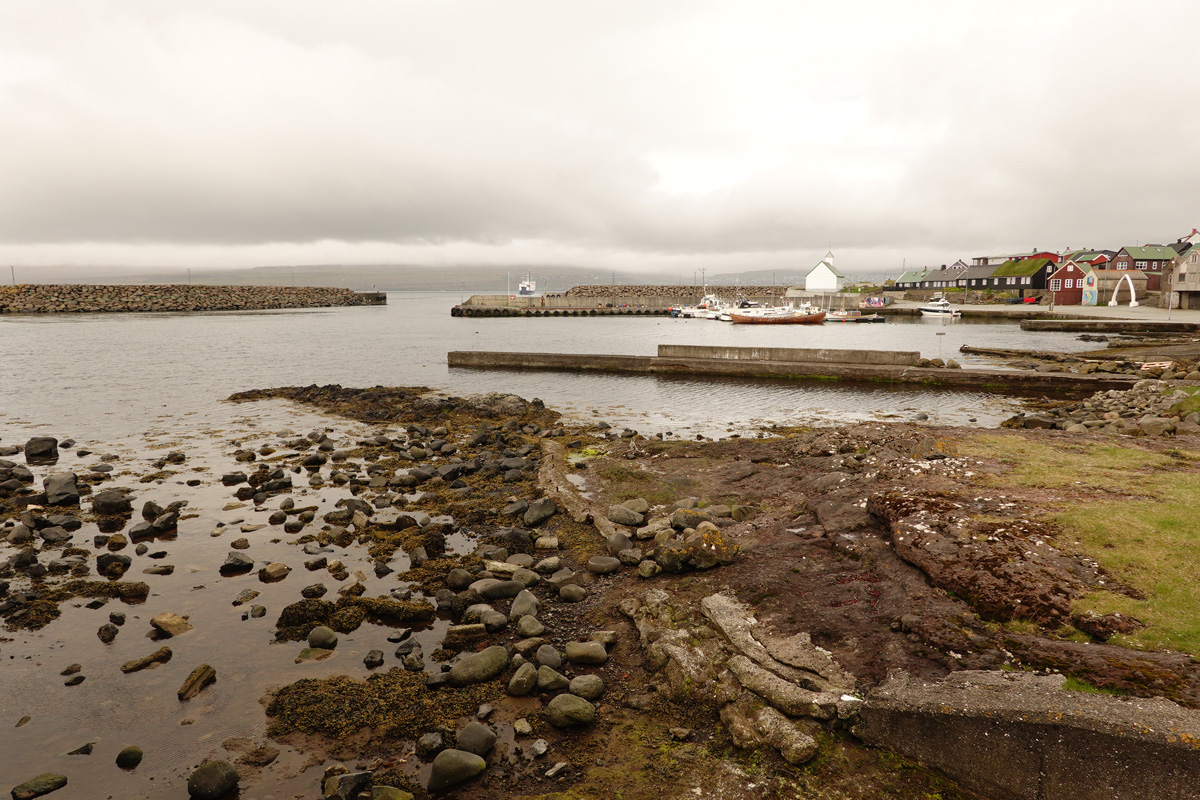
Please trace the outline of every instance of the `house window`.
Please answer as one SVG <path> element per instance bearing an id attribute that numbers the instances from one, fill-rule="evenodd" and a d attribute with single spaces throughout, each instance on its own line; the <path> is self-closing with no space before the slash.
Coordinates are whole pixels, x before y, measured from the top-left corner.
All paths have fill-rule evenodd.
<path id="1" fill-rule="evenodd" d="M 1021 282 L 1022 284 L 1027 285 L 1031 284 L 1031 277 L 1022 277 Z"/>
<path id="2" fill-rule="evenodd" d="M 1137 269 L 1147 269 L 1147 261 L 1136 261 L 1135 265 Z"/>
<path id="3" fill-rule="evenodd" d="M 1050 284 L 1050 290 L 1053 292 L 1059 291 L 1062 283 L 1060 279 L 1051 279 Z"/>

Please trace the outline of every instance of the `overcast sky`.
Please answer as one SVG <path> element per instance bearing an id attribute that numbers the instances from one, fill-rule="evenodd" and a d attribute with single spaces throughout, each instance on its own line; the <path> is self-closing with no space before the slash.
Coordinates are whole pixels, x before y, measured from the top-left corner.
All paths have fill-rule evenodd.
<path id="1" fill-rule="evenodd" d="M 235 266 L 318 263 L 563 264 L 628 269 L 785 269 L 813 263 L 832 246 L 844 271 L 875 271 L 1015 250 L 1173 241 L 1200 224 L 1200 75 L 1194 33 L 1200 29 L 1200 3 L 1063 1 L 984 3 L 869 0 L 749 2 L 355 0 L 128 0 L 0 0 L 0 265 Z"/>

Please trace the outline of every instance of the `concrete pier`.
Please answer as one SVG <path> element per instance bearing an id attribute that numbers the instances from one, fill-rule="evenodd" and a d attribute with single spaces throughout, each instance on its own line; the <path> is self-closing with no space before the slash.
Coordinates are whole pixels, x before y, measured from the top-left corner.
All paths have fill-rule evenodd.
<path id="1" fill-rule="evenodd" d="M 1021 330 L 1043 331 L 1110 333 L 1184 333 L 1200 331 L 1200 323 L 1192 322 L 1140 320 L 1082 319 L 1025 319 L 1020 323 Z"/>
<path id="2" fill-rule="evenodd" d="M 495 369 L 529 369 L 693 376 L 715 375 L 728 377 L 785 379 L 814 381 L 878 382 L 1018 394 L 1031 393 L 1089 394 L 1100 390 L 1129 388 L 1138 378 L 1132 376 L 1101 374 L 1086 375 L 979 369 L 922 368 L 898 364 L 872 362 L 897 357 L 890 354 L 881 357 L 872 351 L 809 351 L 815 353 L 841 352 L 845 361 L 813 360 L 777 360 L 769 358 L 746 358 L 740 353 L 719 357 L 692 357 L 667 354 L 688 346 L 660 345 L 658 356 L 452 351 L 447 354 L 449 367 Z M 701 350 L 737 351 L 756 348 L 697 348 Z M 767 352 L 775 348 L 757 348 Z"/>

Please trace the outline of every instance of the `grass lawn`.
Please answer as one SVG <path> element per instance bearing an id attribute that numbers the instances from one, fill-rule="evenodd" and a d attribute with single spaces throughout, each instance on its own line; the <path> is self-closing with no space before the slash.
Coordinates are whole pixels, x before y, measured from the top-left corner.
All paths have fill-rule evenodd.
<path id="1" fill-rule="evenodd" d="M 995 487 L 1021 487 L 1066 490 L 1083 496 L 1056 503 L 1048 514 L 1081 549 L 1117 578 L 1143 592 L 1147 599 L 1142 602 L 1113 592 L 1097 592 L 1075 601 L 1075 611 L 1118 612 L 1141 619 L 1147 627 L 1119 641 L 1127 645 L 1200 654 L 1200 497 L 1200 453 L 1188 451 L 1150 452 L 1135 444 L 1081 440 L 1067 444 L 1049 444 L 1022 437 L 981 435 L 959 445 L 961 454 L 998 460 L 1011 470 L 990 480 Z"/>

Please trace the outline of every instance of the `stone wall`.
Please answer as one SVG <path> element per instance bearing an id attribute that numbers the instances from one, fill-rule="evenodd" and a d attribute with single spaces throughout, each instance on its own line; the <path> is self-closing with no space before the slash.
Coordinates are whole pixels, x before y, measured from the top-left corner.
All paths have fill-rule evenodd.
<path id="1" fill-rule="evenodd" d="M 344 288 L 318 287 L 297 287 L 185 285 L 151 285 L 23 284 L 14 286 L 0 286 L 0 313 L 139 312 L 172 312 L 301 308 L 384 304 L 387 298 L 381 293 L 360 293 Z"/>

